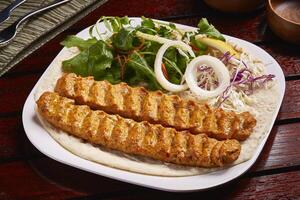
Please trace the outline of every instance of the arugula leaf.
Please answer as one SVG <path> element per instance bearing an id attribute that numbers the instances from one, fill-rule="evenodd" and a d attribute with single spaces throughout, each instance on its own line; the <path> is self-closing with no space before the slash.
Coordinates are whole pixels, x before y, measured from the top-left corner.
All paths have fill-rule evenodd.
<path id="1" fill-rule="evenodd" d="M 152 19 L 148 18 L 142 16 L 141 26 L 136 27 L 137 32 L 138 31 L 152 35 L 156 35 L 157 33 L 154 21 Z"/>
<path id="2" fill-rule="evenodd" d="M 97 23 L 103 22 L 105 27 L 111 32 L 119 32 L 124 26 L 129 24 L 130 22 L 128 16 L 121 17 L 110 17 L 104 16 L 100 18 Z"/>
<path id="3" fill-rule="evenodd" d="M 174 62 L 171 66 L 168 62 L 165 62 L 165 66 L 168 74 L 168 80 L 172 83 L 176 84 L 180 84 L 181 80 L 181 76 L 178 74 L 176 70 L 172 65 L 174 65 Z"/>
<path id="4" fill-rule="evenodd" d="M 120 31 L 123 27 L 124 29 L 124 25 L 128 25 L 129 23 L 130 22 L 128 17 L 126 16 L 121 18 L 119 17 L 113 17 L 113 18 L 109 20 L 111 24 L 113 31 L 116 32 Z"/>
<path id="5" fill-rule="evenodd" d="M 115 19 L 110 20 L 110 22 L 113 32 L 118 32 L 121 26 L 121 23 L 120 25 L 118 21 L 115 17 Z"/>
<path id="6" fill-rule="evenodd" d="M 128 25 L 130 22 L 129 18 L 127 17 L 129 16 L 125 16 L 123 17 L 119 18 L 121 17 L 117 17 L 117 18 L 122 25 Z"/>
<path id="7" fill-rule="evenodd" d="M 169 81 L 175 84 L 179 84 L 181 80 L 181 78 L 186 68 L 187 64 L 187 60 L 184 56 L 180 55 L 176 49 L 177 48 L 170 47 L 165 53 L 163 58 L 163 62 L 169 75 Z M 147 47 L 142 50 L 144 51 L 138 52 L 143 55 L 144 55 L 144 58 L 150 66 L 154 66 L 154 63 L 156 55 L 158 51 L 161 46 L 162 45 L 156 42 L 151 42 L 147 41 L 149 42 L 145 45 Z"/>
<path id="8" fill-rule="evenodd" d="M 150 52 L 153 54 L 148 54 L 144 55 L 144 57 L 147 62 L 149 66 L 154 66 L 154 62 L 155 60 L 156 54 L 161 46 L 162 45 L 156 42 L 148 41 L 145 42 L 145 47 L 142 51 L 141 53 L 146 52 Z"/>
<path id="9" fill-rule="evenodd" d="M 88 48 L 82 51 L 77 55 L 69 60 L 63 61 L 62 66 L 63 64 L 63 70 L 67 72 L 73 72 L 79 75 L 83 76 L 87 76 L 92 75 L 94 76 L 96 80 L 101 80 L 104 78 L 103 77 L 107 76 L 107 69 L 110 68 L 113 60 L 113 54 L 112 50 L 108 47 L 104 41 L 100 40 L 99 41 Z"/>
<path id="10" fill-rule="evenodd" d="M 177 61 L 177 49 L 173 47 L 169 47 L 171 48 L 168 48 L 164 54 L 164 57 L 169 58 L 167 59 L 171 60 L 176 63 Z"/>
<path id="11" fill-rule="evenodd" d="M 171 36 L 171 34 L 172 30 L 167 28 L 168 27 L 162 26 L 161 26 L 158 31 L 157 31 L 159 36 L 166 38 L 170 38 Z"/>
<path id="12" fill-rule="evenodd" d="M 120 83 L 121 81 L 120 65 L 114 60 L 113 61 L 110 68 L 106 68 L 106 69 L 104 74 L 105 75 L 100 78 L 96 80 L 108 80 L 110 83 L 115 84 Z"/>
<path id="13" fill-rule="evenodd" d="M 219 31 L 211 24 L 210 25 L 206 18 L 202 18 L 199 22 L 198 25 L 198 29 L 199 27 L 198 33 L 203 34 L 205 34 L 210 37 L 224 41 L 225 41 L 225 39 Z"/>
<path id="14" fill-rule="evenodd" d="M 193 46 L 194 44 L 194 47 L 197 47 L 193 50 L 196 51 L 195 53 L 197 56 L 205 54 L 205 53 L 207 50 L 208 46 L 195 39 L 195 36 L 194 35 L 190 37 L 190 41 Z"/>
<path id="15" fill-rule="evenodd" d="M 204 50 L 203 51 L 207 50 L 208 47 L 206 47 L 208 46 L 195 39 L 195 36 L 192 36 L 191 39 L 191 43 L 200 50 Z"/>
<path id="16" fill-rule="evenodd" d="M 88 71 L 89 75 L 93 75 L 95 78 L 96 79 L 100 79 L 105 75 L 105 71 L 106 69 L 111 67 L 112 62 L 113 58 L 113 54 L 112 52 L 102 40 L 99 40 L 96 44 L 91 46 L 88 50 Z"/>
<path id="17" fill-rule="evenodd" d="M 188 63 L 188 59 L 184 56 L 183 56 L 180 54 L 178 54 L 177 60 L 177 64 L 176 62 L 178 68 L 180 69 L 182 73 L 184 73 L 186 69 Z"/>
<path id="18" fill-rule="evenodd" d="M 186 63 L 181 63 L 183 59 L 186 61 L 186 58 L 180 54 L 178 52 L 176 48 L 172 47 L 165 52 L 164 57 L 166 69 L 168 73 L 169 81 L 175 84 L 180 84 L 182 76 L 185 71 L 186 67 Z M 179 65 L 180 63 L 180 67 Z"/>
<path id="19" fill-rule="evenodd" d="M 151 69 L 146 61 L 138 52 L 134 51 L 129 57 L 129 61 L 126 66 L 129 70 L 131 76 L 128 76 L 128 71 L 127 74 L 126 73 L 127 81 L 131 84 L 135 84 L 140 82 L 144 82 L 146 83 L 148 88 L 152 90 L 155 90 L 162 89 L 158 82 L 157 83 L 156 77 L 153 70 Z"/>
<path id="20" fill-rule="evenodd" d="M 78 75 L 80 75 L 84 77 L 89 75 L 88 72 L 88 50 L 85 50 L 83 51 L 74 57 L 68 60 L 63 61 L 62 64 L 63 71 L 68 72 L 72 72 Z"/>
<path id="21" fill-rule="evenodd" d="M 75 36 L 68 36 L 61 44 L 67 47 L 79 47 L 80 53 L 74 57 L 63 62 L 63 70 L 67 72 L 73 72 L 79 75 L 84 76 L 92 75 L 97 80 L 107 80 L 114 84 L 124 81 L 132 85 L 136 85 L 145 84 L 145 86 L 152 90 L 162 89 L 156 78 L 154 71 L 154 63 L 156 55 L 162 44 L 155 42 L 141 39 L 135 35 L 135 31 L 141 31 L 148 34 L 157 35 L 166 38 L 172 38 L 174 30 L 183 36 L 188 38 L 193 46 L 200 50 L 195 54 L 202 54 L 208 47 L 197 40 L 193 37 L 195 33 L 187 34 L 182 33 L 173 23 L 162 23 L 154 21 L 149 18 L 142 17 L 142 21 L 140 26 L 133 28 L 129 27 L 130 21 L 127 16 L 123 17 L 109 17 L 103 16 L 98 21 L 96 25 L 100 22 L 103 22 L 107 29 L 112 31 L 113 35 L 108 39 L 104 39 L 98 40 L 93 37 L 87 40 L 84 40 Z M 180 84 L 181 79 L 185 71 L 189 59 L 179 53 L 177 49 L 170 47 L 165 53 L 163 57 L 163 62 L 168 73 L 168 77 L 169 81 L 176 84 Z M 225 40 L 219 31 L 204 18 L 198 23 L 198 33 L 205 34 L 209 37 L 215 38 L 221 40 Z M 121 78 L 121 67 L 124 73 Z M 90 29 L 91 36 L 93 29 Z"/>
<path id="22" fill-rule="evenodd" d="M 78 47 L 81 51 L 86 49 L 97 42 L 97 39 L 95 38 L 94 37 L 89 39 L 85 40 L 74 35 L 69 35 L 71 36 L 67 36 L 65 40 L 60 43 L 62 45 L 68 48 L 73 47 Z"/>
<path id="23" fill-rule="evenodd" d="M 175 30 L 177 29 L 175 24 L 170 22 L 169 25 L 169 27 Z"/>
<path id="24" fill-rule="evenodd" d="M 141 26 L 144 27 L 151 29 L 155 29 L 155 24 L 153 20 L 149 18 L 147 18 L 143 16 L 141 17 L 142 19 Z"/>
<path id="25" fill-rule="evenodd" d="M 124 28 L 122 28 L 119 32 L 114 35 L 113 35 L 112 39 L 112 43 L 115 48 L 123 51 L 127 51 L 132 50 L 134 46 L 133 45 L 134 39 L 133 32 L 132 30 L 128 30 Z"/>

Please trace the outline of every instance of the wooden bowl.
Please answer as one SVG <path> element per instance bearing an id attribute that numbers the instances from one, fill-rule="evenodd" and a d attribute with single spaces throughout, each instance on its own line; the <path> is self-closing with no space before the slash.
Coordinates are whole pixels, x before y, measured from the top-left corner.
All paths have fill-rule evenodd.
<path id="1" fill-rule="evenodd" d="M 265 1 L 266 0 L 204 0 L 206 4 L 207 4 L 211 7 L 221 11 L 223 12 L 242 13 L 249 12 L 254 10 L 262 6 Z"/>
<path id="2" fill-rule="evenodd" d="M 295 44 L 300 44 L 300 1 L 298 0 L 268 0 L 267 13 L 267 17 L 268 23 L 270 27 L 276 35 L 277 35 L 284 40 Z"/>

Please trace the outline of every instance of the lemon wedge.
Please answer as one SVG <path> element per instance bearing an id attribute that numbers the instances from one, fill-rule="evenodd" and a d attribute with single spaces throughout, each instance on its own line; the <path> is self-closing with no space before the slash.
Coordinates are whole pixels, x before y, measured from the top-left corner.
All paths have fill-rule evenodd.
<path id="1" fill-rule="evenodd" d="M 211 38 L 205 37 L 202 36 L 204 35 L 197 35 L 196 34 L 195 39 L 204 44 L 219 50 L 223 53 L 229 52 L 232 55 L 237 59 L 240 59 L 240 53 L 235 50 L 232 46 L 223 41 Z"/>

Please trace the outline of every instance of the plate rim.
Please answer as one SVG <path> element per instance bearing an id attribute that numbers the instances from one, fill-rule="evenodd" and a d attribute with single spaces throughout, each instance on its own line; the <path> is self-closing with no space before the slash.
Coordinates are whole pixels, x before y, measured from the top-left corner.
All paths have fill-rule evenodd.
<path id="1" fill-rule="evenodd" d="M 185 188 L 180 188 L 174 187 L 173 182 L 186 182 L 183 180 L 192 179 L 191 177 L 196 177 L 200 178 L 206 174 L 182 177 L 165 177 L 148 175 L 131 172 L 125 170 L 117 169 L 87 160 L 69 152 L 62 147 L 50 136 L 53 141 L 65 151 L 74 156 L 80 158 L 79 161 L 82 161 L 82 163 L 66 161 L 58 155 L 54 155 L 48 150 L 37 143 L 30 127 L 28 127 L 31 122 L 33 116 L 29 114 L 35 115 L 34 104 L 34 94 L 39 83 L 47 74 L 53 63 L 66 48 L 63 48 L 52 61 L 34 86 L 27 98 L 23 107 L 22 118 L 23 125 L 26 135 L 32 144 L 41 152 L 47 156 L 57 161 L 79 169 L 110 178 L 121 181 L 146 187 L 171 192 L 189 192 L 209 189 L 226 183 L 235 179 L 243 174 L 250 169 L 260 155 L 273 127 L 281 106 L 285 91 L 285 78 L 282 69 L 275 59 L 263 49 L 247 41 L 237 38 L 229 36 L 224 34 L 224 36 L 230 40 L 232 40 L 240 46 L 244 46 L 245 45 L 249 48 L 256 49 L 264 54 L 268 57 L 276 69 L 280 76 L 277 77 L 279 84 L 280 101 L 279 101 L 269 128 L 268 132 L 261 141 L 253 155 L 252 158 L 247 161 L 224 170 L 230 170 L 234 168 L 240 168 L 238 173 L 233 176 L 227 177 L 217 183 L 215 182 L 209 183 L 205 186 L 197 186 Z M 89 163 L 89 166 L 99 165 L 105 168 L 109 168 L 110 174 L 102 173 L 92 168 L 84 167 L 84 163 Z M 196 29 L 193 27 L 175 23 L 176 26 L 188 29 Z M 129 19 L 139 23 L 141 19 L 140 17 L 130 17 Z M 90 27 L 87 27 L 75 35 L 80 35 L 88 31 Z M 210 175 L 219 173 L 220 171 L 209 173 Z M 41 128 L 49 135 L 49 134 L 42 126 Z M 161 22 L 169 22 L 160 20 L 155 20 Z M 139 178 L 134 180 L 131 177 Z M 243 45 L 239 44 L 243 42 Z M 39 122 L 32 122 L 34 123 L 39 123 Z M 178 186 L 178 183 L 174 185 Z"/>

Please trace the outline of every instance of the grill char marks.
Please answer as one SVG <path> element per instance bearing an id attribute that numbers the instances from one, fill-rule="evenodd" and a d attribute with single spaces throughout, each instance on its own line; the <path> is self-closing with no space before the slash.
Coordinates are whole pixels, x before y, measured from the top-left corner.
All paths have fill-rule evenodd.
<path id="1" fill-rule="evenodd" d="M 75 101 L 61 96 L 53 92 L 46 92 L 38 99 L 37 104 L 38 110 L 41 116 L 54 126 L 73 135 L 95 144 L 102 145 L 109 148 L 131 154 L 144 156 L 163 161 L 177 164 L 201 167 L 213 167 L 222 166 L 226 164 L 231 163 L 238 158 L 241 146 L 237 140 L 228 140 L 220 141 L 210 138 L 203 134 L 193 135 L 186 131 L 177 131 L 172 128 L 167 128 L 157 124 L 151 124 L 145 121 L 141 122 L 137 122 L 131 119 L 127 119 L 116 115 L 111 115 L 99 110 L 91 110 L 87 105 L 75 105 Z"/>
<path id="2" fill-rule="evenodd" d="M 220 109 L 215 109 L 205 105 L 201 105 L 194 101 L 190 100 L 185 100 L 175 95 L 168 95 L 158 91 L 151 92 L 141 87 L 131 87 L 124 83 L 113 85 L 106 81 L 96 81 L 91 77 L 82 78 L 72 73 L 63 75 L 58 81 L 55 90 L 61 95 L 75 100 L 79 104 L 84 104 L 89 106 L 93 109 L 103 110 L 108 113 L 116 114 L 139 121 L 148 121 L 151 123 L 156 123 L 168 127 L 172 127 L 178 130 L 187 130 L 194 134 L 205 134 L 218 140 L 231 139 L 244 140 L 248 138 L 256 124 L 255 118 L 248 112 L 237 114 L 233 112 L 226 112 Z"/>

